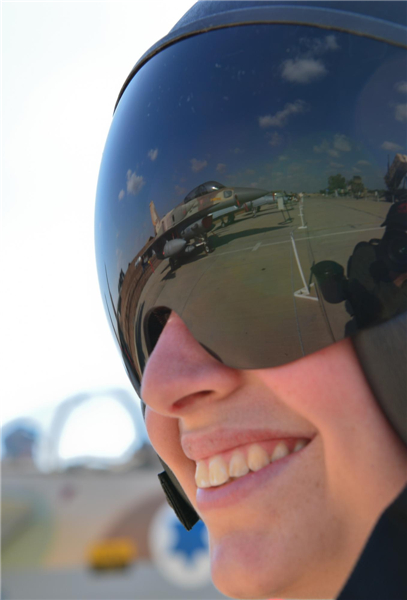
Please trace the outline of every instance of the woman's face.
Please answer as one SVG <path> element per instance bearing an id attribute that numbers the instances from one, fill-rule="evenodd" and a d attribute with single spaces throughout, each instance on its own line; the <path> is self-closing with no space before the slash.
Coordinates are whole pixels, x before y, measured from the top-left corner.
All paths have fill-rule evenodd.
<path id="1" fill-rule="evenodd" d="M 235 598 L 288 597 L 328 598 L 336 596 L 344 584 L 380 514 L 406 484 L 407 451 L 382 415 L 366 382 L 350 341 L 344 340 L 321 351 L 281 367 L 258 370 L 236 370 L 222 364 L 206 352 L 192 336 L 180 318 L 173 312 L 148 362 L 143 379 L 142 397 L 146 405 L 146 425 L 153 447 L 175 474 L 209 531 L 212 577 L 220 591 Z"/>

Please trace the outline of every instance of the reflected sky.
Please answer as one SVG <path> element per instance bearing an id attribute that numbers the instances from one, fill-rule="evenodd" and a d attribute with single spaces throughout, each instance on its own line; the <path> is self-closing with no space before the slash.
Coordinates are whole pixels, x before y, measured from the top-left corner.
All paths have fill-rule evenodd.
<path id="1" fill-rule="evenodd" d="M 136 74 L 119 102 L 106 145 L 99 179 L 96 218 L 96 236 L 99 276 L 110 308 L 119 306 L 119 278 L 155 235 L 150 208 L 151 201 L 160 220 L 179 204 L 192 189 L 209 180 L 216 180 L 228 187 L 248 187 L 277 192 L 312 194 L 326 189 L 329 177 L 340 173 L 348 183 L 355 176 L 360 177 L 364 187 L 372 192 L 385 189 L 384 176 L 396 152 L 406 152 L 407 86 L 405 50 L 371 39 L 304 26 L 251 25 L 213 31 L 184 40 L 159 53 Z M 335 227 L 373 229 L 380 227 L 385 210 L 367 212 L 360 221 L 353 219 L 355 208 L 348 205 L 325 214 L 325 206 L 318 201 L 310 205 L 308 218 L 313 220 L 314 231 L 333 231 Z M 346 250 L 339 257 L 344 265 L 358 239 L 349 238 Z M 324 250 L 317 259 L 336 260 L 335 255 Z M 266 225 L 270 233 L 282 223 L 272 219 Z M 266 243 L 258 236 L 252 246 Z M 218 249 L 228 238 L 213 243 Z M 171 275 L 161 272 L 167 280 Z M 298 214 L 295 230 L 300 223 Z"/>
<path id="2" fill-rule="evenodd" d="M 148 203 L 153 200 L 160 218 L 183 199 L 190 190 L 208 179 L 216 179 L 227 185 L 251 186 L 274 190 L 313 192 L 325 188 L 329 175 L 340 172 L 347 180 L 359 174 L 368 188 L 383 188 L 388 154 L 405 149 L 406 94 L 407 90 L 404 50 L 377 41 L 305 27 L 267 25 L 242 27 L 210 32 L 181 42 L 160 53 L 136 74 L 119 103 L 105 150 L 98 189 L 98 211 L 108 211 L 109 229 L 98 232 L 107 251 L 105 256 L 110 272 L 123 270 L 154 233 Z"/>

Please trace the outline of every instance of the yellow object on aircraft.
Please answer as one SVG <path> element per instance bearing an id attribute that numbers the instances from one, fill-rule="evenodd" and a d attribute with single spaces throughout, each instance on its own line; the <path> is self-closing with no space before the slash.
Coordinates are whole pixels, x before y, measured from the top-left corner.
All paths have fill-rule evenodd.
<path id="1" fill-rule="evenodd" d="M 91 568 L 100 570 L 107 569 L 115 569 L 124 568 L 131 564 L 136 559 L 138 552 L 135 544 L 130 538 L 114 538 L 104 540 L 96 543 L 91 546 L 88 553 L 88 563 Z"/>

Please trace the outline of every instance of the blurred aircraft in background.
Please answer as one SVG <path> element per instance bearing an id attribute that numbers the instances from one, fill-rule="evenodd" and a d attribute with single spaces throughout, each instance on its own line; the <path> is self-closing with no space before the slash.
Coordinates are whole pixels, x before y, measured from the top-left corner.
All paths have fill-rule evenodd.
<path id="1" fill-rule="evenodd" d="M 157 476 L 162 468 L 150 444 L 141 438 L 124 457 L 118 459 L 88 456 L 61 459 L 59 450 L 64 433 L 76 411 L 88 402 L 98 402 L 94 394 L 79 394 L 62 402 L 56 411 L 48 432 L 42 433 L 29 421 L 11 423 L 3 429 L 2 486 L 2 599 L 27 598 L 31 600 L 118 599 L 145 599 L 222 598 L 210 581 L 207 533 L 201 521 L 189 533 L 180 524 L 165 500 Z M 133 398 L 122 390 L 110 390 L 109 394 L 128 411 L 130 421 L 137 422 L 139 409 Z M 40 461 L 38 453 L 42 443 L 42 457 Z"/>

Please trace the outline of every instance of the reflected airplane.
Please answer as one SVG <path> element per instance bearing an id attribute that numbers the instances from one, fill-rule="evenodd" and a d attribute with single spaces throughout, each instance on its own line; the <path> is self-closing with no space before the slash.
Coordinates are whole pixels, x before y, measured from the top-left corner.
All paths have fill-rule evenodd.
<path id="1" fill-rule="evenodd" d="M 284 204 L 292 199 L 287 194 L 279 192 L 267 192 L 266 194 L 256 199 L 245 202 L 243 206 L 225 208 L 225 209 L 217 211 L 213 219 L 214 221 L 221 220 L 221 228 L 231 224 L 234 222 L 236 214 L 243 210 L 247 213 L 251 211 L 254 218 L 263 206 L 270 205 L 277 205 L 278 198 L 283 198 Z"/>
<path id="2" fill-rule="evenodd" d="M 158 259 L 169 258 L 171 267 L 175 267 L 175 260 L 189 255 L 195 251 L 198 247 L 203 246 L 206 253 L 210 251 L 206 234 L 213 228 L 213 223 L 220 211 L 231 209 L 235 211 L 244 209 L 244 205 L 264 196 L 268 193 L 267 190 L 254 188 L 234 187 L 227 187 L 215 181 L 208 181 L 195 188 L 185 197 L 183 202 L 170 211 L 160 220 L 153 201 L 150 202 L 150 212 L 156 236 L 148 249 L 148 253 L 154 251 Z"/>

